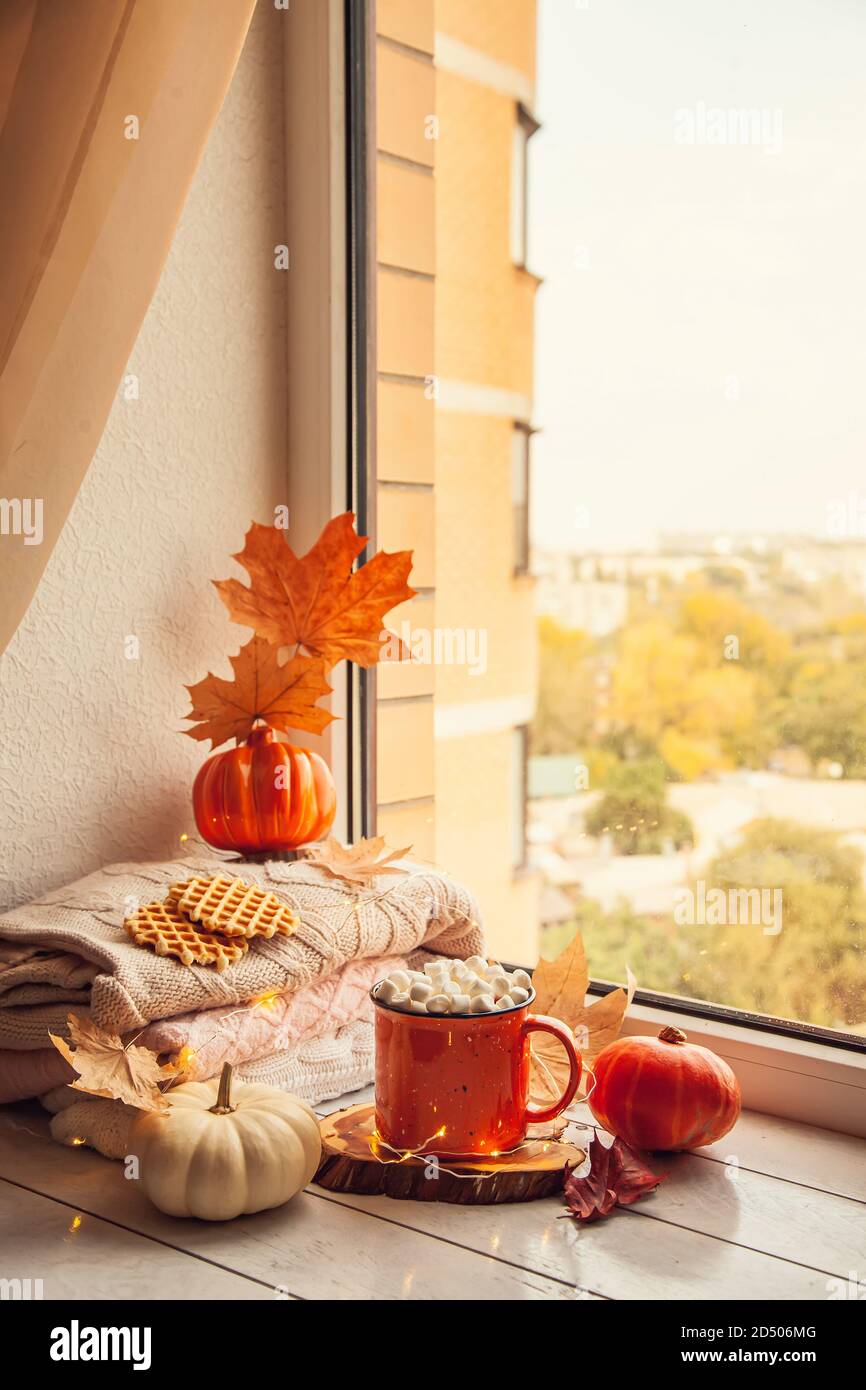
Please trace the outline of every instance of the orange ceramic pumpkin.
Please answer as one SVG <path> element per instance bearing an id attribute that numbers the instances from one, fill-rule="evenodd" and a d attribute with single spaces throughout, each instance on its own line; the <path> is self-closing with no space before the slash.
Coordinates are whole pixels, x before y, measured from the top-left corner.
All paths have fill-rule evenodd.
<path id="1" fill-rule="evenodd" d="M 603 1049 L 594 1062 L 596 1085 L 590 1097 L 590 1108 L 601 1126 L 634 1147 L 652 1150 L 688 1150 L 715 1142 L 731 1130 L 740 1113 L 741 1099 L 739 1082 L 728 1064 L 708 1049 L 688 1043 L 686 1034 L 674 1027 L 664 1027 L 657 1037 L 641 1036 L 621 1037 Z"/>
<path id="2" fill-rule="evenodd" d="M 196 823 L 203 838 L 216 848 L 248 853 L 289 850 L 323 837 L 331 827 L 336 809 L 336 790 L 331 772 L 320 754 L 278 741 L 271 727 L 255 728 L 245 742 L 232 750 L 214 754 L 201 767 L 192 789 Z"/>

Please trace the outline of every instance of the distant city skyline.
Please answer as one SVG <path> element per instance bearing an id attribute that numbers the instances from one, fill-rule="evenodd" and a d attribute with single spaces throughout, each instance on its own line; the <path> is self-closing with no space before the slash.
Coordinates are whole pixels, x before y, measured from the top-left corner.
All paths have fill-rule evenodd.
<path id="1" fill-rule="evenodd" d="M 530 143 L 528 264 L 544 281 L 537 298 L 532 523 L 535 546 L 576 552 L 651 547 L 658 531 L 750 532 L 850 539 L 866 538 L 866 498 L 863 322 L 866 315 L 866 182 L 861 155 L 866 116 L 861 57 L 866 50 L 866 6 L 847 0 L 730 0 L 724 8 L 707 0 L 540 0 L 537 112 L 543 126 Z"/>

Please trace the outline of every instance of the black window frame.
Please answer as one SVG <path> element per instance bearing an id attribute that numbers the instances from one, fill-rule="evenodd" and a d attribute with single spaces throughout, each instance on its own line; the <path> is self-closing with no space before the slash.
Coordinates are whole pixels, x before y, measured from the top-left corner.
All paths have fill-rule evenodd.
<path id="1" fill-rule="evenodd" d="M 375 180 L 370 169 L 375 167 L 375 0 L 344 0 L 343 17 L 345 94 L 346 288 L 347 301 L 346 348 L 346 505 L 355 512 L 357 531 L 370 537 L 369 546 L 359 555 L 359 565 L 372 554 L 376 547 L 375 420 L 376 378 Z M 347 832 L 349 843 L 376 832 L 376 668 L 363 669 L 346 662 L 347 759 L 349 783 L 347 791 Z"/>

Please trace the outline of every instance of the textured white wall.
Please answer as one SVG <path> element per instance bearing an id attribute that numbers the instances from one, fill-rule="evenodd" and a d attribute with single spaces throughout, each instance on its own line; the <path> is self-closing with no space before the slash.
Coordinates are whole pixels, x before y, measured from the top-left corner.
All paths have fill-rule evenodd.
<path id="1" fill-rule="evenodd" d="M 266 521 L 285 498 L 285 273 L 274 270 L 273 246 L 284 241 L 283 117 L 281 12 L 264 3 L 258 9 L 238 69 L 191 190 L 166 267 L 126 371 L 139 377 L 140 400 L 127 402 L 120 391 L 95 458 L 24 622 L 0 662 L 0 910 L 78 876 L 105 861 L 173 854 L 183 831 L 194 832 L 190 795 L 192 780 L 209 747 L 179 735 L 188 701 L 184 687 L 211 670 L 230 675 L 226 659 L 250 633 L 229 621 L 209 580 L 238 573 L 228 557 L 239 549 L 251 518 Z M 140 660 L 125 657 L 126 637 L 139 638 Z"/>

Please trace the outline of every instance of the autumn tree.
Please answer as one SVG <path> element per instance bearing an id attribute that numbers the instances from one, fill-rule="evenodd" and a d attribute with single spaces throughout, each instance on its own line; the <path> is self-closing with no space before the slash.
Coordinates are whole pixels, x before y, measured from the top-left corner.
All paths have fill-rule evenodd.
<path id="1" fill-rule="evenodd" d="M 539 693 L 532 733 L 532 750 L 534 754 L 571 754 L 581 749 L 593 738 L 601 686 L 598 679 L 601 672 L 594 654 L 593 639 L 583 631 L 565 628 L 552 618 L 545 616 L 538 621 L 539 655 Z"/>
<path id="2" fill-rule="evenodd" d="M 613 769 L 609 777 L 607 789 L 589 811 L 586 818 L 586 829 L 589 834 L 598 837 L 609 834 L 618 852 L 627 855 L 660 853 L 667 844 L 676 849 L 692 844 L 694 838 L 691 823 L 684 814 L 666 804 L 665 766 L 656 759 L 622 763 Z"/>

